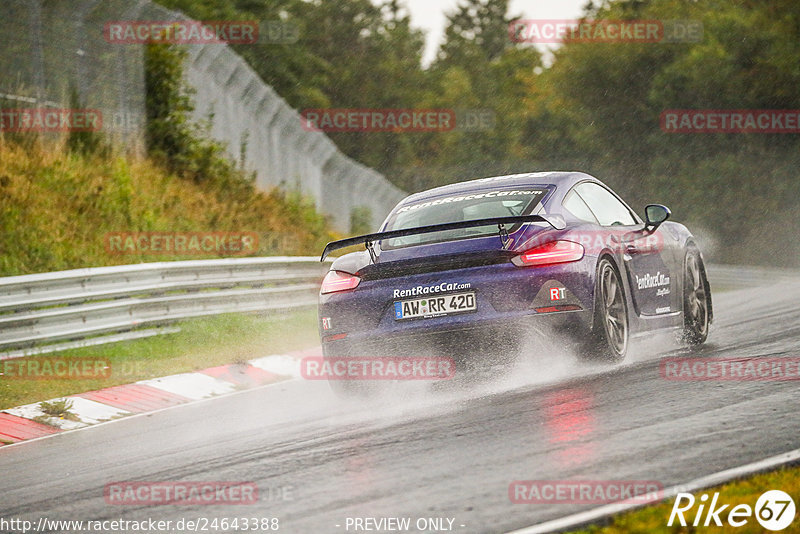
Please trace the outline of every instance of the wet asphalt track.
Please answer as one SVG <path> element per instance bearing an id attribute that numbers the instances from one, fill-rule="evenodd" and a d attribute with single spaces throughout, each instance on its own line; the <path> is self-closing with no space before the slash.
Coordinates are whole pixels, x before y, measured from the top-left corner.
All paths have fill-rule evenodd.
<path id="1" fill-rule="evenodd" d="M 799 381 L 716 382 L 678 382 L 661 379 L 658 360 L 666 355 L 689 354 L 664 339 L 652 339 L 637 347 L 627 364 L 613 368 L 578 363 L 572 355 L 528 357 L 518 370 L 496 383 L 452 391 L 431 392 L 415 384 L 373 403 L 336 401 L 323 382 L 293 381 L 0 449 L 0 518 L 99 520 L 103 519 L 279 517 L 281 533 L 345 533 L 346 517 L 395 517 L 452 518 L 454 532 L 505 532 L 597 506 L 572 504 L 511 504 L 507 493 L 513 480 L 614 479 L 657 480 L 667 487 L 800 447 Z M 695 353 L 697 357 L 800 356 L 800 285 L 780 285 L 715 295 L 716 322 L 707 345 Z M 249 506 L 115 506 L 104 503 L 103 488 L 106 483 L 131 480 L 253 481 L 259 485 L 260 503 Z"/>

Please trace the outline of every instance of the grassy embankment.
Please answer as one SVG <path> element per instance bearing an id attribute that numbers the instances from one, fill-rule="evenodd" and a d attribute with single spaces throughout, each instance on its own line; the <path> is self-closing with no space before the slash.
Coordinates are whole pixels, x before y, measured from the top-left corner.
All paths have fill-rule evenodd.
<path id="1" fill-rule="evenodd" d="M 121 255 L 106 249 L 105 237 L 108 232 L 244 232 L 256 232 L 259 238 L 258 250 L 252 255 L 316 255 L 331 237 L 325 219 L 300 197 L 277 192 L 257 192 L 246 180 L 192 180 L 174 175 L 153 160 L 114 153 L 110 150 L 71 151 L 64 142 L 44 142 L 36 137 L 0 138 L 0 276 L 7 276 L 95 266 L 214 257 L 197 255 L 178 256 L 141 253 Z M 204 368 L 313 345 L 317 342 L 315 313 L 309 311 L 282 315 L 229 315 L 183 322 L 181 333 L 49 354 L 40 357 L 103 359 L 111 362 L 112 377 L 102 380 L 25 380 L 0 376 L 0 409 L 132 381 Z"/>

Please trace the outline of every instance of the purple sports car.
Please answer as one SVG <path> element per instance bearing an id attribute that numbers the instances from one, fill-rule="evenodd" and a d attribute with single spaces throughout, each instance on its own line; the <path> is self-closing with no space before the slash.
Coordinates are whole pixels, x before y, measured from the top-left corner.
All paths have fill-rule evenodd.
<path id="1" fill-rule="evenodd" d="M 563 333 L 580 344 L 582 354 L 619 361 L 625 358 L 631 337 L 673 328 L 687 344 L 697 345 L 705 342 L 713 316 L 710 290 L 701 253 L 694 237 L 682 224 L 667 221 L 671 211 L 655 203 L 644 208 L 644 221 L 615 193 L 595 177 L 579 172 L 539 172 L 481 179 L 444 186 L 408 196 L 391 211 L 377 233 L 331 242 L 324 250 L 323 259 L 334 250 L 361 244 L 367 249 L 336 257 L 322 284 L 319 303 L 320 333 L 324 357 L 395 356 L 421 351 L 443 353 L 466 365 L 491 353 L 510 354 L 530 342 L 532 332 Z"/>

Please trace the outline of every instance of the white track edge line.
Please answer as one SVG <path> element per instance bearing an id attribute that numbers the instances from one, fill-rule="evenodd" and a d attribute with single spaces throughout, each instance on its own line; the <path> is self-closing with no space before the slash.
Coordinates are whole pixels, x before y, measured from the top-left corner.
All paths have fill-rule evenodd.
<path id="1" fill-rule="evenodd" d="M 714 473 L 691 481 L 685 484 L 670 487 L 661 492 L 662 501 L 673 497 L 682 492 L 692 492 L 705 488 L 718 485 L 740 477 L 768 470 L 800 459 L 800 448 L 748 464 Z M 535 534 L 560 531 L 573 528 L 623 512 L 656 504 L 658 502 L 621 502 L 606 505 L 590 510 L 569 515 L 564 517 L 509 532 L 505 534 Z"/>
<path id="2" fill-rule="evenodd" d="M 74 432 L 84 431 L 110 424 L 120 422 L 151 415 L 165 411 L 196 405 L 207 402 L 247 393 L 266 388 L 285 384 L 301 380 L 300 378 L 290 378 L 260 385 L 252 388 L 242 389 L 219 395 L 210 396 L 205 398 L 165 407 L 153 411 L 137 413 L 89 425 L 84 427 L 67 430 L 61 430 L 51 434 L 0 446 L 0 455 L 5 450 L 18 446 L 41 440 L 53 438 Z M 79 393 L 69 396 L 76 396 L 81 394 Z"/>

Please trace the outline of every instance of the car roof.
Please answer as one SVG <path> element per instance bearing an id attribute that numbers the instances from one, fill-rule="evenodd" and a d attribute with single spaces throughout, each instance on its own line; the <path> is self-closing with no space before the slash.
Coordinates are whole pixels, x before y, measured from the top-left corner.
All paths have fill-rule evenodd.
<path id="1" fill-rule="evenodd" d="M 599 181 L 591 175 L 576 171 L 547 171 L 541 172 L 524 173 L 484 178 L 449 184 L 413 194 L 405 198 L 400 204 L 415 203 L 425 199 L 468 192 L 473 192 L 494 189 L 498 187 L 516 187 L 536 185 L 546 185 L 551 184 L 562 190 L 568 189 L 576 183 L 586 180 Z"/>

